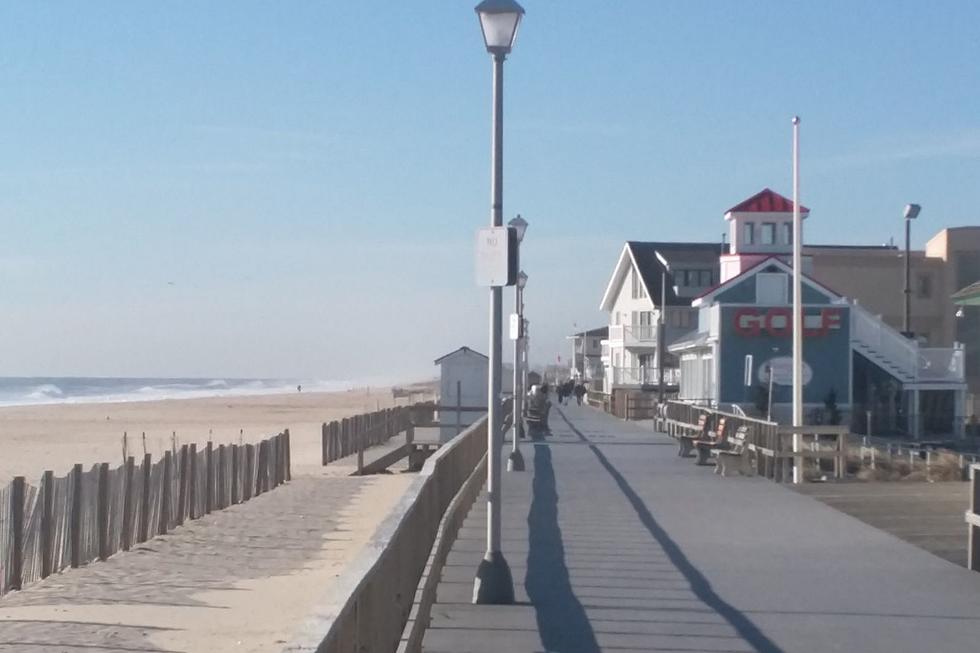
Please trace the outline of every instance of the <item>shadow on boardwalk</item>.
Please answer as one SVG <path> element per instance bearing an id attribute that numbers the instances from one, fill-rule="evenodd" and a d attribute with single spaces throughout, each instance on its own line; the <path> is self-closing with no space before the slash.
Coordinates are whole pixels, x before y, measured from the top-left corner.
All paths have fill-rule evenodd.
<path id="1" fill-rule="evenodd" d="M 629 502 L 642 524 L 667 556 L 675 568 L 683 574 L 695 596 L 708 608 L 724 618 L 744 641 L 759 653 L 782 653 L 782 649 L 773 642 L 749 619 L 741 612 L 725 601 L 712 589 L 711 585 L 701 572 L 693 565 L 680 548 L 660 525 L 641 498 L 633 489 L 624 477 L 611 463 L 598 447 L 594 444 L 568 420 L 564 413 L 559 410 L 559 414 L 573 433 L 583 442 L 588 444 L 590 450 L 613 479 L 622 493 Z M 554 649 L 564 651 L 598 651 L 593 635 L 593 648 L 585 647 Z"/>

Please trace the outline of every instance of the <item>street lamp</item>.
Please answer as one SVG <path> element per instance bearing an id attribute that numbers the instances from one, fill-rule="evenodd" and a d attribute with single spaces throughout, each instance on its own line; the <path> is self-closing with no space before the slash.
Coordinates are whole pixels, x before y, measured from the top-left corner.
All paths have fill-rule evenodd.
<path id="1" fill-rule="evenodd" d="M 474 583 L 473 602 L 480 604 L 511 604 L 515 599 L 510 569 L 500 549 L 501 533 L 501 473 L 499 460 L 503 437 L 500 400 L 501 380 L 502 290 L 500 286 L 492 286 L 490 292 L 490 346 L 487 432 L 488 436 L 487 491 L 488 526 L 487 533 L 487 551 L 477 571 Z M 503 62 L 513 45 L 524 10 L 515 0 L 485 0 L 476 7 L 487 51 L 492 55 L 493 65 L 491 199 L 491 227 L 502 227 L 503 125 Z"/>
<path id="2" fill-rule="evenodd" d="M 668 261 L 663 257 L 659 251 L 655 251 L 655 254 L 662 267 L 661 304 L 658 324 L 657 345 L 656 350 L 658 374 L 658 403 L 662 405 L 665 399 L 664 368 L 666 341 L 666 319 L 665 321 L 667 277 L 670 272 L 670 267 Z"/>
<path id="3" fill-rule="evenodd" d="M 905 226 L 905 270 L 904 299 L 904 335 L 909 338 L 913 337 L 910 323 L 911 305 L 910 272 L 910 231 L 911 221 L 917 217 L 921 210 L 921 206 L 917 204 L 907 204 L 904 210 Z"/>
<path id="4" fill-rule="evenodd" d="M 525 462 L 519 447 L 519 441 L 523 434 L 523 400 L 524 394 L 522 360 L 522 353 L 524 337 L 523 293 L 528 277 L 522 270 L 518 276 L 515 293 L 515 310 L 517 322 L 517 332 L 514 341 L 513 411 L 512 449 L 508 459 L 507 471 L 525 471 Z M 528 224 L 519 216 L 508 223 L 517 228 L 518 242 L 522 241 L 523 233 Z M 523 227 L 516 227 L 515 221 L 524 222 Z"/>

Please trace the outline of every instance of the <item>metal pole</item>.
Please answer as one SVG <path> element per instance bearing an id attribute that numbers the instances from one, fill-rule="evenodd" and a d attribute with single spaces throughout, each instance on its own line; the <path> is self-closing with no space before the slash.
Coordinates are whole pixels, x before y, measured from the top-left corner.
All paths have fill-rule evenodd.
<path id="1" fill-rule="evenodd" d="M 905 218 L 905 261 L 904 298 L 904 333 L 907 337 L 911 337 L 910 315 L 911 311 L 910 292 L 910 231 L 911 219 Z"/>
<path id="2" fill-rule="evenodd" d="M 523 405 L 523 368 L 522 364 L 523 332 L 523 290 L 518 284 L 515 288 L 515 311 L 518 317 L 518 332 L 514 344 L 513 404 L 512 450 L 508 459 L 508 471 L 525 471 L 525 463 L 519 447 L 519 441 L 522 435 L 523 429 L 522 411 Z"/>
<path id="3" fill-rule="evenodd" d="M 667 274 L 665 270 L 662 274 L 661 308 L 658 323 L 658 337 L 656 350 L 658 362 L 658 403 L 662 405 L 665 398 L 664 375 L 664 352 L 666 345 L 666 326 L 665 321 Z"/>
<path id="4" fill-rule="evenodd" d="M 511 604 L 514 600 L 513 583 L 509 566 L 500 550 L 501 512 L 501 477 L 500 458 L 502 443 L 502 420 L 500 400 L 501 388 L 501 372 L 502 288 L 498 286 L 490 289 L 490 344 L 487 437 L 488 445 L 487 482 L 487 551 L 478 569 L 474 583 L 473 602 L 479 604 Z M 504 53 L 493 53 L 493 96 L 491 190 L 491 227 L 502 227 L 503 169 L 503 65 L 505 57 Z"/>
<path id="5" fill-rule="evenodd" d="M 793 264 L 793 358 L 792 362 L 793 382 L 793 427 L 803 426 L 803 401 L 802 370 L 803 359 L 802 290 L 801 272 L 802 262 L 801 252 L 802 234 L 802 224 L 799 195 L 799 126 L 800 120 L 797 115 L 793 120 L 793 248 L 792 252 Z M 794 455 L 793 478 L 794 485 L 803 482 L 802 457 Z M 798 455 L 802 449 L 802 435 L 798 432 L 793 432 L 793 452 Z"/>

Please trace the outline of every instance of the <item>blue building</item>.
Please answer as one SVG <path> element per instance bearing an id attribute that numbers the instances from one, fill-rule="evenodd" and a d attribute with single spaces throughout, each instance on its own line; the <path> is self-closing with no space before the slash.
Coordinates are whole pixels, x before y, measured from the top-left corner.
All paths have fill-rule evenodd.
<path id="1" fill-rule="evenodd" d="M 723 408 L 736 405 L 751 413 L 764 415 L 771 409 L 773 419 L 788 423 L 791 413 L 792 325 L 791 202 L 768 190 L 731 209 L 725 216 L 730 223 L 731 249 L 720 256 L 720 283 L 692 301 L 691 306 L 697 310 L 697 328 L 666 348 L 680 360 L 680 399 Z M 841 422 L 862 433 L 868 412 L 894 425 L 894 429 L 918 436 L 962 433 L 966 389 L 962 346 L 928 349 L 907 338 L 866 309 L 806 275 L 811 262 L 804 257 L 802 295 L 804 334 L 804 412 L 809 423 L 828 421 L 838 411 Z"/>

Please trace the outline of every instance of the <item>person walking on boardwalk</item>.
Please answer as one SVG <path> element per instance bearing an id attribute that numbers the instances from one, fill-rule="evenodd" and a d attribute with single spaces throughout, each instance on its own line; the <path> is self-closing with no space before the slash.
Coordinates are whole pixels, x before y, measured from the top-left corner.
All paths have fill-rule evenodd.
<path id="1" fill-rule="evenodd" d="M 586 394 L 587 390 L 584 383 L 578 383 L 574 388 L 574 394 L 578 405 L 581 406 L 583 402 L 583 398 Z"/>

